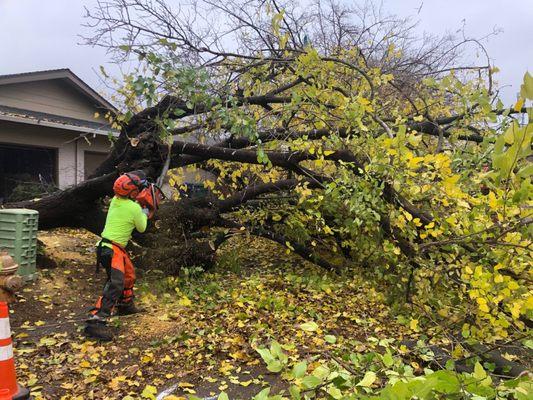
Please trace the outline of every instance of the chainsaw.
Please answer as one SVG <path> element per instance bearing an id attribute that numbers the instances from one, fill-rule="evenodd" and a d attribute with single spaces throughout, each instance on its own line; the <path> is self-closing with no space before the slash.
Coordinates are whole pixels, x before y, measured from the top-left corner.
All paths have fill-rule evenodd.
<path id="1" fill-rule="evenodd" d="M 147 208 L 149 211 L 148 218 L 152 218 L 155 213 L 158 209 L 162 201 L 165 197 L 160 187 L 153 183 L 147 183 L 145 188 L 141 190 L 136 198 L 137 202 L 142 206 L 140 207 Z"/>

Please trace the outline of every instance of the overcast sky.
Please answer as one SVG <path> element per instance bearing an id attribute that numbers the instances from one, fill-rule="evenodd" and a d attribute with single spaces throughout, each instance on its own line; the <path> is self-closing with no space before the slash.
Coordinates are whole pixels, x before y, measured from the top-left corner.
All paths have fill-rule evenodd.
<path id="1" fill-rule="evenodd" d="M 80 40 L 78 35 L 86 29 L 82 27 L 84 11 L 84 5 L 90 8 L 95 0 L 0 0 L 0 74 L 14 73 L 57 68 L 69 68 L 97 90 L 105 89 L 98 77 L 98 66 L 107 64 L 108 57 L 103 49 L 79 45 Z M 383 0 L 385 10 L 403 16 L 410 16 L 419 21 L 419 32 L 439 34 L 455 32 L 465 26 L 466 35 L 474 37 L 483 37 L 495 28 L 503 30 L 503 32 L 487 39 L 485 43 L 493 62 L 501 71 L 496 78 L 500 85 L 506 86 L 503 92 L 505 101 L 509 103 L 515 100 L 525 70 L 533 71 L 533 0 Z M 181 0 L 168 0 L 173 3 Z"/>

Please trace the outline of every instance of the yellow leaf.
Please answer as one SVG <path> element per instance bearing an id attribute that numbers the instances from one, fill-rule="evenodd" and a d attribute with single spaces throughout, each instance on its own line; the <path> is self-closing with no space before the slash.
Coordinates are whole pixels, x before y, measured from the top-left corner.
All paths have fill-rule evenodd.
<path id="1" fill-rule="evenodd" d="M 157 317 L 159 319 L 157 320 L 164 321 L 169 321 L 170 319 L 167 313 L 163 313 L 165 314 L 162 314 Z"/>
<path id="2" fill-rule="evenodd" d="M 418 319 L 412 319 L 410 322 L 410 329 L 414 331 L 418 331 L 419 327 L 418 326 L 418 321 L 419 323 Z"/>
<path id="3" fill-rule="evenodd" d="M 462 346 L 458 345 L 459 346 L 456 346 L 452 352 L 453 357 L 455 358 L 459 358 L 463 357 L 464 353 Z"/>
<path id="4" fill-rule="evenodd" d="M 529 310 L 533 309 L 533 296 L 529 296 L 526 301 L 526 302 L 525 306 L 527 310 Z"/>
<path id="5" fill-rule="evenodd" d="M 153 361 L 153 356 L 152 356 L 148 354 L 149 355 L 146 355 L 142 356 L 141 361 L 144 363 L 151 363 L 149 362 Z"/>
<path id="6" fill-rule="evenodd" d="M 439 310 L 438 309 L 438 314 L 443 317 L 447 317 L 449 314 L 448 310 L 447 308 L 443 308 Z"/>
<path id="7" fill-rule="evenodd" d="M 72 389 L 74 388 L 74 384 L 70 383 L 63 383 L 62 385 L 61 383 L 61 388 L 68 390 Z"/>
<path id="8" fill-rule="evenodd" d="M 109 387 L 113 389 L 114 390 L 118 390 L 120 382 L 124 382 L 126 381 L 126 377 L 123 375 L 113 378 L 109 384 Z"/>
<path id="9" fill-rule="evenodd" d="M 496 210 L 497 208 L 497 200 L 495 195 L 494 192 L 490 191 L 488 196 L 489 198 L 489 205 L 492 210 Z"/>
<path id="10" fill-rule="evenodd" d="M 313 321 L 309 321 L 300 325 L 300 329 L 301 329 L 307 332 L 313 332 L 317 330 L 318 329 L 318 325 Z"/>
<path id="11" fill-rule="evenodd" d="M 324 163 L 324 159 L 323 158 L 319 158 L 314 161 L 314 162 L 317 167 L 319 167 L 323 166 Z"/>
<path id="12" fill-rule="evenodd" d="M 192 301 L 188 298 L 189 297 L 183 296 L 178 302 L 179 305 L 184 306 L 188 306 L 192 305 Z"/>
<path id="13" fill-rule="evenodd" d="M 517 112 L 521 110 L 524 104 L 524 99 L 522 98 L 520 98 L 516 103 L 514 106 L 514 110 Z"/>
<path id="14" fill-rule="evenodd" d="M 491 312 L 490 311 L 490 310 L 487 304 L 479 304 L 479 307 L 480 311 L 487 313 Z"/>
<path id="15" fill-rule="evenodd" d="M 233 365 L 226 361 L 223 361 L 221 364 L 220 368 L 219 366 L 219 371 L 225 375 L 228 375 L 230 370 L 234 369 Z"/>
<path id="16" fill-rule="evenodd" d="M 40 339 L 39 344 L 45 346 L 52 346 L 56 344 L 57 342 L 57 340 L 51 337 L 44 337 Z"/>
<path id="17" fill-rule="evenodd" d="M 487 375 L 486 371 L 483 368 L 479 362 L 477 362 L 474 367 L 474 372 L 473 376 L 478 380 L 480 380 L 484 379 Z"/>
<path id="18" fill-rule="evenodd" d="M 408 167 L 411 169 L 416 169 L 418 168 L 418 164 L 424 160 L 424 158 L 422 157 L 412 157 L 414 158 L 410 158 L 408 162 Z"/>
<path id="19" fill-rule="evenodd" d="M 153 386 L 149 385 L 146 385 L 146 386 L 142 392 L 141 395 L 142 398 L 153 399 L 155 399 L 155 395 L 157 394 L 157 388 Z"/>
<path id="20" fill-rule="evenodd" d="M 368 387 L 370 387 L 375 381 L 377 377 L 374 371 L 367 371 L 364 376 L 362 380 L 358 383 L 357 382 L 357 386 Z"/>

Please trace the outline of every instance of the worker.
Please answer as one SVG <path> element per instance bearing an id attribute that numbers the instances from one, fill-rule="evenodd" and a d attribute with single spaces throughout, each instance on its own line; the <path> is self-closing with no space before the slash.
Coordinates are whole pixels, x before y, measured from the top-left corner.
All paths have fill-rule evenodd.
<path id="1" fill-rule="evenodd" d="M 139 204 L 135 199 L 146 185 L 146 180 L 143 171 L 134 171 L 134 172 L 121 175 L 114 183 L 113 190 L 115 195 L 112 199 L 107 215 L 104 229 L 97 247 L 97 268 L 103 267 L 107 274 L 107 279 L 101 295 L 86 322 L 84 333 L 89 337 L 104 341 L 109 341 L 113 339 L 113 335 L 107 324 L 107 319 L 112 315 L 127 315 L 139 312 L 134 303 L 133 288 L 135 281 L 135 274 L 134 267 L 125 249 L 134 229 L 141 233 L 145 231 L 150 211 Z"/>

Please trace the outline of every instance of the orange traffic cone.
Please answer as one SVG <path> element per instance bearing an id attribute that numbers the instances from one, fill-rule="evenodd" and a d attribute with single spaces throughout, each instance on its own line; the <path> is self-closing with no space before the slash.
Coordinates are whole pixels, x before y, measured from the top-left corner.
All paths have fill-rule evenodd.
<path id="1" fill-rule="evenodd" d="M 9 390 L 7 389 L 3 389 L 1 390 L 0 391 L 0 400 L 12 400 L 12 397 Z"/>
<path id="2" fill-rule="evenodd" d="M 26 389 L 21 387 L 17 384 L 14 360 L 10 326 L 9 321 L 9 315 L 7 303 L 3 302 L 0 302 L 0 399 L 9 399 L 18 400 L 29 399 L 29 391 Z M 7 390 L 7 394 L 2 393 Z"/>

